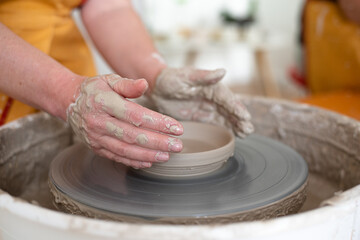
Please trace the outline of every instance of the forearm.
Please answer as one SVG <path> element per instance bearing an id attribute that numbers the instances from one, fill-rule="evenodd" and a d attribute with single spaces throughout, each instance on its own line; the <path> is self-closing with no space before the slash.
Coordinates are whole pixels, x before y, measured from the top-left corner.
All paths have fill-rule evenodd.
<path id="1" fill-rule="evenodd" d="M 72 72 L 48 56 L 26 42 L 12 32 L 0 22 L 0 91 L 10 96 L 34 107 L 46 111 L 55 116 L 66 119 L 66 108 L 74 99 L 74 92 L 80 84 L 83 79 L 83 77 L 77 75 Z"/>
<path id="2" fill-rule="evenodd" d="M 167 66 L 154 56 L 157 51 L 154 46 L 150 37 L 140 19 L 132 8 L 130 1 L 126 0 L 109 0 L 105 1 L 97 0 L 88 0 L 82 9 L 82 16 L 84 24 L 88 31 L 93 41 L 99 50 L 110 65 L 117 73 L 124 77 L 136 79 L 141 78 L 145 78 L 148 82 L 151 90 L 153 87 L 158 73 Z"/>
<path id="3" fill-rule="evenodd" d="M 360 1 L 358 0 L 339 0 L 339 3 L 341 8 L 345 14 L 347 18 L 354 22 L 358 24 L 360 24 Z"/>

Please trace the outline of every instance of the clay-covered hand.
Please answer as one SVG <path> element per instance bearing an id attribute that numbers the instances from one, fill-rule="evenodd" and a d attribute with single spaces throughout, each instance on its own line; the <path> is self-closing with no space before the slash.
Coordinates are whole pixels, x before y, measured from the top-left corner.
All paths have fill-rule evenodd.
<path id="1" fill-rule="evenodd" d="M 143 79 L 134 80 L 123 78 L 115 74 L 108 74 L 85 79 L 77 91 L 78 95 L 75 102 L 68 107 L 67 114 L 68 121 L 74 131 L 93 151 L 99 155 L 136 168 L 150 167 L 153 162 L 166 162 L 169 158 L 169 152 L 178 152 L 182 150 L 182 145 L 181 140 L 167 135 L 181 135 L 183 132 L 183 126 L 174 119 L 148 109 L 128 100 L 127 98 L 136 98 L 141 96 L 148 89 L 148 83 Z"/>
<path id="2" fill-rule="evenodd" d="M 250 121 L 251 117 L 249 113 L 245 107 L 228 88 L 219 82 L 225 74 L 225 69 L 219 69 L 212 71 L 202 70 L 191 68 L 165 68 L 159 75 L 156 80 L 155 86 L 150 96 L 158 110 L 163 113 L 173 117 L 179 120 L 191 120 L 204 122 L 208 122 L 225 126 L 233 130 L 239 136 L 243 137 L 249 134 L 253 131 L 253 126 Z"/>

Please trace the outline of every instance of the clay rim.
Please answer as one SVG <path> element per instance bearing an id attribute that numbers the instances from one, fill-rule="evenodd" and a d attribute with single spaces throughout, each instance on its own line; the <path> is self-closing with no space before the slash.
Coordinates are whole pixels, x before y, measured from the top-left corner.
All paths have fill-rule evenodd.
<path id="1" fill-rule="evenodd" d="M 177 167 L 195 167 L 207 165 L 224 162 L 234 154 L 235 148 L 235 136 L 231 131 L 224 127 L 218 125 L 207 123 L 203 123 L 187 121 L 180 122 L 185 126 L 189 124 L 194 125 L 198 125 L 202 127 L 206 126 L 220 130 L 222 134 L 228 138 L 227 143 L 219 147 L 215 146 L 210 150 L 192 153 L 170 153 L 170 160 L 167 162 L 159 164 L 156 164 L 156 166 Z M 197 165 L 195 160 L 202 159 L 206 158 L 210 159 L 205 163 L 200 161 Z M 220 157 L 223 156 L 223 158 Z"/>

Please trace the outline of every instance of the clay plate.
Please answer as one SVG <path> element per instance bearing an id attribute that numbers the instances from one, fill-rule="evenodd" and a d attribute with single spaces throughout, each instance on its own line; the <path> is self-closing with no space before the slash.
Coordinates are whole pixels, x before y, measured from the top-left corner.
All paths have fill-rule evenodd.
<path id="1" fill-rule="evenodd" d="M 235 142 L 235 138 L 232 132 L 223 127 L 206 123 L 190 122 L 182 122 L 184 129 L 184 134 L 179 137 L 183 143 L 183 149 L 181 153 L 176 153 L 170 154 L 170 160 L 165 163 L 161 163 L 153 164 L 152 168 L 140 169 L 141 172 L 161 177 L 172 178 L 185 178 L 197 176 L 210 173 L 218 169 L 234 154 Z"/>

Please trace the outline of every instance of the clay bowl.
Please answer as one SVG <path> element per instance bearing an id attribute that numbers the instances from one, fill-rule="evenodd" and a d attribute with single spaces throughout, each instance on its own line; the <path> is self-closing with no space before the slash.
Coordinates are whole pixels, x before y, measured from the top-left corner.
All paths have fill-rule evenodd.
<path id="1" fill-rule="evenodd" d="M 156 163 L 150 168 L 139 170 L 144 174 L 160 177 L 173 178 L 183 178 L 194 177 L 210 173 L 218 169 L 234 154 L 235 142 L 235 138 L 232 132 L 221 126 L 206 123 L 192 122 L 182 122 L 184 129 L 184 134 L 179 137 L 183 143 L 183 150 L 179 153 L 174 153 L 170 154 L 170 160 L 165 163 Z"/>

